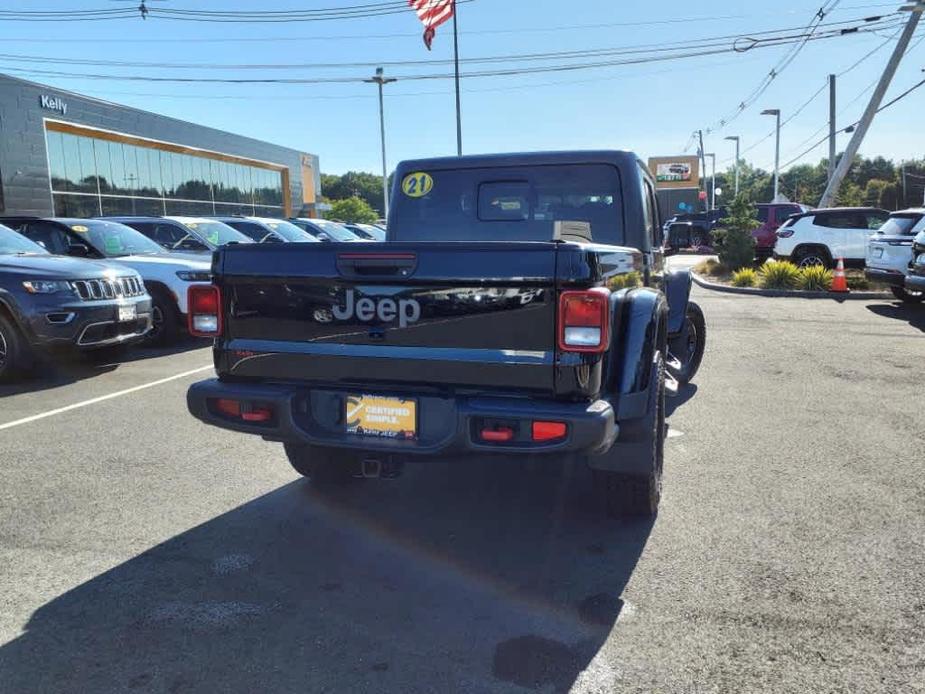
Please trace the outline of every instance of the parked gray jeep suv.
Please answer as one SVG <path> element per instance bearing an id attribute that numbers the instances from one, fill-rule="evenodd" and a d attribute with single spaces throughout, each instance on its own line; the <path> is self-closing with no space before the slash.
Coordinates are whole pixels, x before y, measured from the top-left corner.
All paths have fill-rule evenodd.
<path id="1" fill-rule="evenodd" d="M 0 224 L 0 382 L 25 371 L 31 364 L 35 350 L 60 346 L 84 350 L 129 343 L 141 339 L 151 327 L 151 301 L 140 276 L 135 270 L 114 263 L 51 255 L 42 247 Z"/>

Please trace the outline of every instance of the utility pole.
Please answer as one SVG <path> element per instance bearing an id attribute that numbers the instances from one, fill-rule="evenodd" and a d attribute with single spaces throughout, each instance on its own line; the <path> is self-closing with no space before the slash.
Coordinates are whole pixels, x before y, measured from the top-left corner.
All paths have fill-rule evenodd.
<path id="1" fill-rule="evenodd" d="M 830 112 L 829 123 L 829 151 L 828 174 L 828 182 L 832 180 L 835 170 L 835 162 L 837 154 L 836 147 L 836 74 L 829 74 L 829 108 Z"/>
<path id="2" fill-rule="evenodd" d="M 906 170 L 905 161 L 903 161 L 901 165 L 902 189 L 902 202 L 899 209 L 904 209 L 907 205 L 907 187 Z"/>
<path id="3" fill-rule="evenodd" d="M 739 193 L 739 182 L 740 150 L 740 136 L 727 136 L 724 140 L 734 141 L 736 145 L 735 164 L 734 171 L 735 169 L 735 196 L 737 197 Z"/>
<path id="4" fill-rule="evenodd" d="M 383 85 L 397 81 L 395 78 L 385 78 L 383 67 L 378 67 L 374 77 L 364 81 L 368 83 L 376 83 L 378 86 L 379 106 L 381 145 L 382 169 L 382 183 L 384 200 L 383 207 L 384 217 L 388 219 L 389 211 L 389 194 L 385 131 Z"/>
<path id="5" fill-rule="evenodd" d="M 703 139 L 703 132 L 702 129 L 697 131 L 699 140 L 699 148 L 698 152 L 700 159 L 701 178 L 704 182 L 703 188 L 704 196 L 706 196 L 706 184 L 705 182 L 706 176 L 705 153 Z"/>
<path id="6" fill-rule="evenodd" d="M 909 19 L 864 113 L 854 133 L 833 174 L 819 203 L 820 208 L 830 207 L 834 202 L 842 182 L 846 176 L 889 87 L 921 18 L 922 13 L 925 9 L 925 0 L 916 0 L 911 4 L 903 6 L 900 10 L 911 12 Z"/>
<path id="7" fill-rule="evenodd" d="M 761 115 L 772 115 L 776 117 L 776 134 L 774 174 L 773 197 L 772 202 L 776 202 L 779 194 L 779 179 L 780 173 L 779 169 L 780 149 L 780 139 L 781 123 L 780 116 L 781 114 L 780 109 L 767 109 L 762 111 Z"/>

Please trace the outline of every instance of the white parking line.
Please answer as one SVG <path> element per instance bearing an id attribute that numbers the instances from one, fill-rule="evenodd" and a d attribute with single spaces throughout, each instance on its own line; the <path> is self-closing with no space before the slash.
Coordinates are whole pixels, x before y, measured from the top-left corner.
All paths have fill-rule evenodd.
<path id="1" fill-rule="evenodd" d="M 214 369 L 212 364 L 168 377 L 130 388 L 80 402 L 34 415 L 0 425 L 0 430 L 6 429 L 25 424 L 88 406 L 133 393 L 196 374 L 205 371 Z"/>

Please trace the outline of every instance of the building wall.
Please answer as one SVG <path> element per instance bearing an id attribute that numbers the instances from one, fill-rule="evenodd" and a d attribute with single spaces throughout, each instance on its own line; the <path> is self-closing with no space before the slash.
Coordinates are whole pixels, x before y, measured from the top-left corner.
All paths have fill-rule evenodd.
<path id="1" fill-rule="evenodd" d="M 88 127 L 279 165 L 288 169 L 288 196 L 293 214 L 303 212 L 305 201 L 320 198 L 320 169 L 317 156 L 272 144 L 179 120 L 83 96 L 6 76 L 0 74 L 0 177 L 2 181 L 3 205 L 5 214 L 52 215 L 53 211 L 45 135 L 45 119 L 68 122 Z M 303 172 L 310 172 L 313 180 L 303 182 Z"/>

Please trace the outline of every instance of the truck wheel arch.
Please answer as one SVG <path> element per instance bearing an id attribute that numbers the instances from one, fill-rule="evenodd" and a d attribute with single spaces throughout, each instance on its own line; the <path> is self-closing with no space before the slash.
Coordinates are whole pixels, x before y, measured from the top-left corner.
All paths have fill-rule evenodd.
<path id="1" fill-rule="evenodd" d="M 657 351 L 665 353 L 669 328 L 669 309 L 664 293 L 649 288 L 622 289 L 611 296 L 612 324 L 612 345 L 605 366 L 602 382 L 602 389 L 606 397 L 616 400 L 635 394 L 645 394 L 648 389 L 652 362 Z"/>

